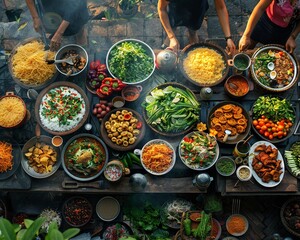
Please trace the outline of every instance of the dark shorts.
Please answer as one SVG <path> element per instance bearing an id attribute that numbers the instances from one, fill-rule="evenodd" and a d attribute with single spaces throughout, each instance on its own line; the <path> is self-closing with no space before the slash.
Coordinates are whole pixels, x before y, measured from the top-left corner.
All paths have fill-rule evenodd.
<path id="1" fill-rule="evenodd" d="M 205 14 L 209 7 L 208 2 L 207 0 L 180 0 L 176 1 L 170 1 L 169 6 L 168 13 L 170 24 L 172 28 L 179 26 L 184 26 L 188 28 L 193 30 L 197 30 L 201 27 Z"/>
<path id="2" fill-rule="evenodd" d="M 293 23 L 287 27 L 281 27 L 273 23 L 269 18 L 265 12 L 260 19 L 256 25 L 251 35 L 251 39 L 257 42 L 264 44 L 276 44 L 285 45 L 285 44 L 289 37 L 294 27 Z"/>

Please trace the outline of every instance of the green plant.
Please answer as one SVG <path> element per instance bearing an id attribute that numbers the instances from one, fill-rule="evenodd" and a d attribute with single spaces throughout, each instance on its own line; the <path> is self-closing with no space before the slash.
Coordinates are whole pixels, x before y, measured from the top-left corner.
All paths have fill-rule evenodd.
<path id="1" fill-rule="evenodd" d="M 130 10 L 139 3 L 142 1 L 140 0 L 118 0 L 118 2 L 119 6 L 123 9 L 121 10 Z"/>
<path id="2" fill-rule="evenodd" d="M 35 220 L 25 219 L 24 224 L 25 222 L 26 229 L 21 229 L 21 226 L 17 224 L 13 224 L 8 220 L 4 218 L 0 218 L 0 240 L 31 240 L 35 239 L 39 235 L 40 231 L 42 225 L 46 219 L 44 217 L 40 217 Z M 56 222 L 52 222 L 49 227 L 48 232 L 44 239 L 47 240 L 67 240 L 77 235 L 81 230 L 77 228 L 70 228 L 63 232 L 60 232 Z"/>

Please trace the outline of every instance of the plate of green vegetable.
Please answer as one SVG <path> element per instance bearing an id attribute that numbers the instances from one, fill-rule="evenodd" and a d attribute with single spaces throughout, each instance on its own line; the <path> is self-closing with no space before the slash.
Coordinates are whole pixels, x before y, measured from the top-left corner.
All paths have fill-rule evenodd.
<path id="1" fill-rule="evenodd" d="M 297 178 L 300 179 L 300 141 L 298 138 L 298 140 L 291 142 L 288 144 L 284 152 L 284 159 L 286 163 L 287 168 L 290 173 Z"/>
<path id="2" fill-rule="evenodd" d="M 134 39 L 124 39 L 114 44 L 109 50 L 107 54 L 106 61 L 106 65 L 109 72 L 113 77 L 119 79 L 123 82 L 127 84 L 139 84 L 149 79 L 155 70 L 155 55 L 153 51 L 149 45 L 144 42 L 140 40 Z"/>
<path id="3" fill-rule="evenodd" d="M 207 133 L 194 131 L 194 132 L 189 133 L 185 136 L 183 138 L 179 144 L 179 155 L 183 163 L 189 168 L 200 171 L 208 169 L 214 165 L 217 160 L 219 156 L 219 147 L 216 139 L 214 136 L 210 136 Z"/>
<path id="4" fill-rule="evenodd" d="M 293 56 L 286 51 L 283 46 L 273 45 L 266 45 L 256 50 L 252 57 L 253 63 L 251 66 L 251 74 L 254 80 L 258 85 L 267 90 L 274 92 L 282 92 L 287 90 L 294 86 L 298 79 L 299 71 L 297 58 Z"/>
<path id="5" fill-rule="evenodd" d="M 191 90 L 181 84 L 177 83 L 172 83 L 168 82 L 160 85 L 151 90 L 146 96 L 142 104 L 143 110 L 143 116 L 146 122 L 152 130 L 162 135 L 167 136 L 178 136 L 186 133 L 190 131 L 195 125 L 198 121 L 200 116 L 200 104 Z"/>

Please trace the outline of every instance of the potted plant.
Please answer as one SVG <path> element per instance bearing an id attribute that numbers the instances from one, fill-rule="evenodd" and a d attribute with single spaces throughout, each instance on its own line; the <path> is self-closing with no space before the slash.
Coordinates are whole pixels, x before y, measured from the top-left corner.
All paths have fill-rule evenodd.
<path id="1" fill-rule="evenodd" d="M 138 4 L 142 1 L 140 0 L 118 0 L 118 11 L 121 16 L 125 18 L 129 18 L 134 16 L 137 13 L 138 9 Z"/>

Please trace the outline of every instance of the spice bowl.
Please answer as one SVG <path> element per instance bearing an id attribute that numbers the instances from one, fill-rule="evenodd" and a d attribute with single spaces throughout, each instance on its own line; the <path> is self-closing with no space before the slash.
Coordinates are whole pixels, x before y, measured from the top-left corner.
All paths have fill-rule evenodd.
<path id="1" fill-rule="evenodd" d="M 249 181 L 251 179 L 252 175 L 252 170 L 249 166 L 243 165 L 239 167 L 238 168 L 236 172 L 236 174 L 239 180 L 242 181 Z"/>
<path id="2" fill-rule="evenodd" d="M 229 157 L 223 156 L 218 159 L 215 165 L 217 171 L 220 175 L 225 176 L 225 177 L 230 176 L 234 173 L 236 169 L 236 165 L 234 159 L 233 159 Z"/>
<path id="3" fill-rule="evenodd" d="M 129 102 L 132 102 L 138 99 L 142 90 L 143 89 L 141 85 L 128 85 L 122 89 L 121 94 L 124 99 Z"/>
<path id="4" fill-rule="evenodd" d="M 229 233 L 234 236 L 238 237 L 244 235 L 247 231 L 249 227 L 249 225 L 248 221 L 246 217 L 240 214 L 231 214 L 226 221 L 226 228 Z"/>
<path id="5" fill-rule="evenodd" d="M 125 168 L 122 162 L 118 160 L 111 160 L 107 165 L 104 171 L 104 175 L 107 180 L 112 182 L 116 182 L 120 180 L 122 177 L 122 176 L 130 174 L 130 170 L 129 168 Z"/>
<path id="6" fill-rule="evenodd" d="M 99 218 L 104 221 L 111 221 L 115 220 L 118 216 L 120 212 L 120 205 L 117 199 L 114 198 L 110 196 L 106 196 L 106 197 L 101 198 L 98 202 L 96 206 L 96 212 Z"/>
<path id="7" fill-rule="evenodd" d="M 62 209 L 62 215 L 65 222 L 69 225 L 73 227 L 82 227 L 88 223 L 91 219 L 93 211 L 93 209 L 91 203 L 85 198 L 80 196 L 76 196 L 68 199 L 64 202 Z"/>
<path id="8" fill-rule="evenodd" d="M 230 97 L 235 98 L 241 98 L 245 96 L 249 92 L 250 88 L 247 78 L 241 75 L 231 75 L 226 81 L 224 85 L 224 89 L 225 91 Z"/>

